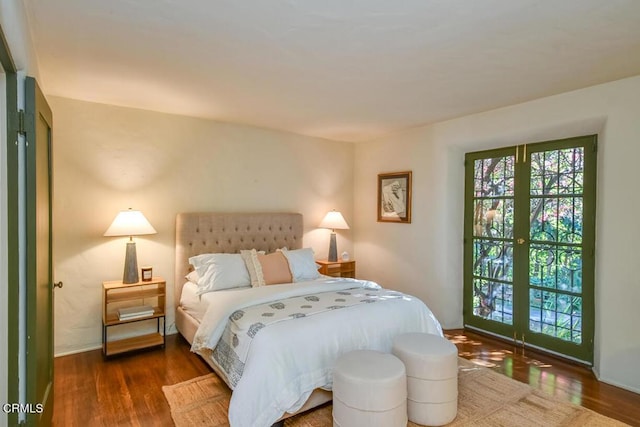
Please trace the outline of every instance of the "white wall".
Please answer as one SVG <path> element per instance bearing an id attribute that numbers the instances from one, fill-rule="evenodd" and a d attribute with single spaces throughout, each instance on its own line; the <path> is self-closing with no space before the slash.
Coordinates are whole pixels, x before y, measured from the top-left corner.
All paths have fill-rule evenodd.
<path id="1" fill-rule="evenodd" d="M 167 325 L 173 325 L 173 297 L 175 217 L 178 212 L 203 211 L 249 212 L 262 211 L 302 212 L 305 223 L 304 245 L 313 247 L 318 258 L 327 258 L 329 231 L 315 227 L 332 207 L 343 212 L 347 221 L 352 224 L 353 172 L 353 144 L 336 142 L 251 127 L 218 123 L 212 121 L 50 97 L 54 117 L 53 150 L 54 170 L 54 279 L 64 281 L 64 287 L 55 293 L 55 353 L 60 354 L 99 347 L 101 342 L 101 281 L 122 278 L 126 238 L 105 238 L 103 234 L 119 210 L 130 207 L 141 210 L 159 234 L 137 238 L 138 265 L 153 265 L 154 273 L 167 279 L 170 290 L 167 304 L 170 310 Z M 351 251 L 350 230 L 338 231 L 339 250 Z"/>
<path id="2" fill-rule="evenodd" d="M 602 380 L 640 392 L 640 331 L 640 311 L 637 306 L 640 299 L 640 276 L 635 270 L 639 255 L 640 228 L 636 226 L 640 202 L 640 191 L 637 187 L 637 167 L 640 156 L 640 76 L 419 128 L 371 142 L 357 144 L 355 162 L 355 249 L 358 256 L 359 275 L 419 296 L 430 306 L 445 328 L 462 327 L 464 153 L 485 149 L 595 133 L 599 134 L 597 215 L 595 368 Z M 413 170 L 413 224 L 376 223 L 376 181 L 378 172 Z"/>
<path id="3" fill-rule="evenodd" d="M 22 71 L 39 80 L 39 71 L 37 59 L 28 24 L 27 12 L 23 0 L 2 0 L 0 3 L 0 23 L 11 52 L 17 70 Z"/>

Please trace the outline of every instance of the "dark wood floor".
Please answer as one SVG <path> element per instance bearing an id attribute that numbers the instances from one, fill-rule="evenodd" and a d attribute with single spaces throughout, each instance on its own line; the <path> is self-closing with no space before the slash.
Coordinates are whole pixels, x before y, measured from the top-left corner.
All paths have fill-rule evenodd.
<path id="1" fill-rule="evenodd" d="M 54 404 L 53 425 L 58 427 L 87 426 L 173 426 L 168 405 L 161 390 L 161 386 L 178 383 L 211 372 L 210 368 L 201 358 L 190 352 L 188 343 L 179 335 L 167 336 L 165 348 L 157 348 L 104 359 L 101 350 L 92 351 L 56 358 L 54 364 Z"/>
<path id="2" fill-rule="evenodd" d="M 171 426 L 172 422 L 168 406 L 160 387 L 190 379 L 211 372 L 207 364 L 189 351 L 189 344 L 179 335 L 167 336 L 167 347 L 144 351 L 105 360 L 100 350 L 55 358 L 54 406 L 54 426 Z M 484 365 L 553 395 L 563 398 L 634 426 L 640 426 L 640 395 L 597 381 L 590 370 L 547 356 L 467 331 L 448 331 L 446 336 L 457 345 L 461 356 Z"/>
<path id="3" fill-rule="evenodd" d="M 599 382 L 591 370 L 542 353 L 533 351 L 482 335 L 460 330 L 461 331 L 447 331 L 445 335 L 457 345 L 460 356 L 485 366 L 519 381 L 526 383 L 549 394 L 565 399 L 593 410 L 609 417 L 617 419 L 633 426 L 640 426 L 640 395 L 614 386 Z"/>

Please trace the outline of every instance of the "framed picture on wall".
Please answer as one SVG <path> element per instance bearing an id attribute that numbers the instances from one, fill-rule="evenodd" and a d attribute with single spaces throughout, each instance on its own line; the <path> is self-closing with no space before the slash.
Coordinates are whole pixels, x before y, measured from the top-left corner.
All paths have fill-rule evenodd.
<path id="1" fill-rule="evenodd" d="M 411 223 L 411 196 L 412 174 L 411 170 L 402 172 L 384 173 L 378 175 L 378 222 Z"/>

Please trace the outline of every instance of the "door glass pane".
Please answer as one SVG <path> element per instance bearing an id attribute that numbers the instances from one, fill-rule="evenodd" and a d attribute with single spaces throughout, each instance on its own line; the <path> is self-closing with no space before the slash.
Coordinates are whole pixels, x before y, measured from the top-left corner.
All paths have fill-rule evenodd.
<path id="1" fill-rule="evenodd" d="M 506 156 L 502 157 L 481 159 L 476 160 L 474 164 L 474 196 L 479 197 L 504 196 L 514 196 L 514 156 Z"/>
<path id="2" fill-rule="evenodd" d="M 513 244 L 509 241 L 494 241 L 490 240 L 474 239 L 474 252 L 473 256 L 474 268 L 474 275 L 479 277 L 496 279 L 502 281 L 509 282 L 513 282 Z"/>
<path id="3" fill-rule="evenodd" d="M 513 324 L 513 286 L 509 284 L 481 279 L 474 279 L 474 315 L 507 324 Z"/>
<path id="4" fill-rule="evenodd" d="M 583 207 L 584 151 L 583 147 L 531 153 L 530 197 L 529 292 L 529 329 L 533 331 L 578 344 L 582 343 L 582 275 Z"/>
<path id="5" fill-rule="evenodd" d="M 539 195 L 548 194 L 552 195 L 563 194 L 583 194 L 584 166 L 584 151 L 583 147 L 576 147 L 567 149 L 531 153 L 531 166 L 530 185 L 531 195 Z"/>
<path id="6" fill-rule="evenodd" d="M 582 197 L 554 197 L 532 196 L 530 204 L 530 239 L 534 241 L 546 241 L 582 244 L 583 205 L 583 201 Z"/>
<path id="7" fill-rule="evenodd" d="M 530 285 L 539 287 L 550 288 L 577 293 L 582 292 L 582 251 L 579 247 L 558 245 L 535 244 L 531 243 L 529 251 L 530 258 L 529 277 Z"/>
<path id="8" fill-rule="evenodd" d="M 473 315 L 507 324 L 513 324 L 513 237 L 514 215 L 514 155 L 474 160 L 473 227 Z"/>
<path id="9" fill-rule="evenodd" d="M 509 239 L 513 238 L 514 211 L 512 198 L 503 198 L 501 199 L 480 199 L 475 202 L 475 218 L 474 236 L 481 237 L 488 237 Z"/>
<path id="10" fill-rule="evenodd" d="M 582 342 L 582 298 L 576 296 L 562 295 L 558 293 L 542 291 L 535 289 L 530 289 L 530 309 L 529 328 L 531 331 L 541 333 L 555 337 L 565 341 L 569 341 L 579 344 Z"/>

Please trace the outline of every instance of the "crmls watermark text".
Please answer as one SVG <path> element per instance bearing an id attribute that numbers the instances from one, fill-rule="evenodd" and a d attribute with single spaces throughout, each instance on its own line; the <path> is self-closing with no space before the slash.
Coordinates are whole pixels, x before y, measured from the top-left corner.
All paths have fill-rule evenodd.
<path id="1" fill-rule="evenodd" d="M 29 404 L 7 403 L 2 405 L 2 411 L 5 413 L 20 413 L 41 414 L 44 409 L 43 404 L 40 403 L 36 404 L 27 403 Z"/>

